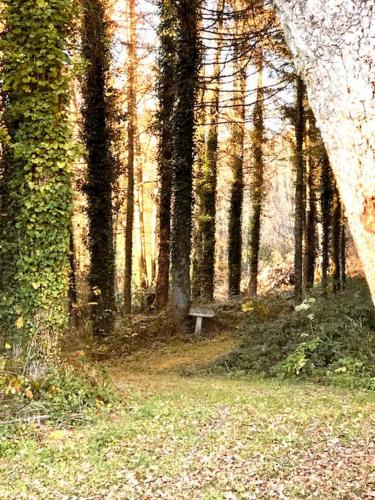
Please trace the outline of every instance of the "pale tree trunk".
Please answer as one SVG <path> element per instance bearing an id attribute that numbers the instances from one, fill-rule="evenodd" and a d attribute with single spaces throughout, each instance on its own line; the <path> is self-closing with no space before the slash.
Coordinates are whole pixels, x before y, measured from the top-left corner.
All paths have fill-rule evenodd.
<path id="1" fill-rule="evenodd" d="M 361 260 L 362 260 L 374 303 L 375 303 L 375 267 L 374 263 L 375 245 L 375 145 L 374 137 L 375 109 L 374 91 L 375 71 L 375 43 L 374 4 L 373 0 L 275 0 L 286 37 L 298 70 L 306 84 L 310 102 L 323 137 L 341 196 L 345 205 L 348 220 Z"/>
<path id="2" fill-rule="evenodd" d="M 140 270 L 140 285 L 143 290 L 147 289 L 149 285 L 148 280 L 146 253 L 146 240 L 144 216 L 144 190 L 143 171 L 143 167 L 139 161 L 136 161 L 136 166 L 135 170 L 136 174 L 137 191 L 136 202 L 138 210 L 139 231 L 140 243 L 139 268 Z M 140 151 L 139 136 L 136 140 L 137 144 L 137 156 L 139 159 Z M 135 129 L 138 135 L 137 118 L 135 114 Z"/>

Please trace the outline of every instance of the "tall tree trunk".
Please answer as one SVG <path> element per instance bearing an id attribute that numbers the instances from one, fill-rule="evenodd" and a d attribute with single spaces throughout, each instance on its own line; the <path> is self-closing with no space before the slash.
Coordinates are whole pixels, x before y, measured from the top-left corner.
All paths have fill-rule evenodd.
<path id="1" fill-rule="evenodd" d="M 68 291 L 69 309 L 69 313 L 70 319 L 72 326 L 76 326 L 77 322 L 77 313 L 76 308 L 78 300 L 77 287 L 77 279 L 75 243 L 74 238 L 74 233 L 72 222 L 69 229 L 69 287 Z"/>
<path id="2" fill-rule="evenodd" d="M 333 178 L 333 183 L 332 213 L 332 267 L 333 287 L 333 291 L 336 292 L 341 289 L 341 283 L 340 276 L 341 278 L 340 261 L 340 248 L 341 226 L 342 219 L 341 208 L 341 202 L 339 193 L 336 185 Z"/>
<path id="3" fill-rule="evenodd" d="M 341 211 L 342 219 L 341 217 L 340 238 L 340 285 L 341 289 L 345 289 L 346 279 L 346 249 L 347 245 L 346 226 L 346 220 L 344 212 L 344 207 L 341 203 Z"/>
<path id="4" fill-rule="evenodd" d="M 304 199 L 305 173 L 305 168 L 303 152 L 304 135 L 305 131 L 304 102 L 304 95 L 305 93 L 303 81 L 297 77 L 296 113 L 295 126 L 296 145 L 295 158 L 296 181 L 295 182 L 295 225 L 294 229 L 295 247 L 295 258 L 294 262 L 295 280 L 295 290 L 294 288 L 295 299 L 300 302 L 303 296 L 303 234 L 305 214 Z"/>
<path id="5" fill-rule="evenodd" d="M 192 222 L 192 183 L 194 132 L 194 109 L 199 61 L 198 38 L 197 30 L 198 0 L 181 0 L 176 4 L 178 24 L 177 35 L 178 39 L 176 73 L 177 78 L 176 93 L 176 107 L 174 115 L 174 149 L 175 153 L 174 164 L 173 202 L 172 245 L 171 251 L 172 263 L 172 305 L 176 319 L 181 320 L 187 315 L 190 305 L 190 261 Z"/>
<path id="6" fill-rule="evenodd" d="M 140 247 L 139 263 L 140 277 L 140 285 L 143 290 L 145 290 L 149 287 L 148 280 L 147 264 L 146 255 L 146 237 L 145 233 L 144 212 L 144 194 L 143 171 L 142 166 L 139 161 L 137 162 L 136 171 L 137 195 L 136 200 L 138 211 L 139 225 Z M 138 128 L 136 125 L 136 131 Z M 138 139 L 137 142 L 138 145 Z"/>
<path id="7" fill-rule="evenodd" d="M 87 191 L 88 199 L 89 245 L 91 262 L 89 280 L 92 296 L 91 302 L 96 303 L 92 310 L 92 317 L 93 333 L 100 336 L 109 334 L 112 330 L 115 307 L 115 254 L 113 242 L 112 201 L 112 181 L 114 164 L 110 149 L 110 142 L 108 118 L 108 102 L 105 95 L 106 91 L 106 73 L 108 69 L 110 55 L 106 31 L 107 29 L 104 8 L 101 0 L 86 0 L 84 13 L 83 36 L 83 53 L 88 63 L 85 78 L 83 96 L 84 101 L 83 112 L 84 123 L 83 127 L 87 153 L 88 174 Z"/>
<path id="8" fill-rule="evenodd" d="M 134 171 L 136 147 L 136 121 L 137 117 L 136 100 L 136 82 L 137 46 L 136 48 L 137 35 L 136 31 L 137 27 L 135 8 L 135 0 L 128 0 L 129 18 L 128 66 L 127 71 L 128 82 L 127 97 L 128 101 L 127 116 L 128 120 L 127 125 L 127 191 L 126 214 L 125 243 L 125 263 L 124 286 L 124 310 L 125 314 L 130 314 L 132 309 L 132 279 L 133 257 L 133 239 L 134 217 Z"/>
<path id="9" fill-rule="evenodd" d="M 158 61 L 160 75 L 158 85 L 159 112 L 158 117 L 159 131 L 158 169 L 160 186 L 159 197 L 159 244 L 158 269 L 156 283 L 156 307 L 160 310 L 168 304 L 169 288 L 170 254 L 171 220 L 171 207 L 173 166 L 173 114 L 176 98 L 176 12 L 173 0 L 160 0 L 160 24 L 159 29 L 160 45 Z"/>
<path id="10" fill-rule="evenodd" d="M 339 190 L 345 206 L 350 228 L 366 273 L 367 280 L 375 303 L 375 268 L 374 263 L 375 241 L 375 147 L 372 125 L 375 119 L 375 105 L 374 94 L 375 66 L 374 61 L 375 43 L 373 33 L 373 0 L 318 0 L 306 2 L 306 0 L 274 0 L 278 7 L 286 38 L 293 54 L 298 70 L 306 82 L 310 102 L 328 152 Z"/>
<path id="11" fill-rule="evenodd" d="M 232 181 L 230 193 L 229 228 L 228 257 L 228 268 L 229 272 L 228 281 L 228 293 L 229 297 L 239 296 L 241 292 L 242 260 L 242 223 L 243 201 L 243 189 L 244 185 L 243 174 L 244 152 L 245 128 L 246 108 L 245 104 L 246 96 L 246 81 L 247 77 L 246 68 L 241 66 L 239 59 L 239 52 L 235 45 L 235 52 L 234 59 L 238 61 L 235 65 L 234 102 L 235 119 L 231 129 L 231 136 L 230 140 L 231 152 L 231 159 Z"/>
<path id="12" fill-rule="evenodd" d="M 217 180 L 218 138 L 219 103 L 220 99 L 220 84 L 223 20 L 224 0 L 217 0 L 217 28 L 216 33 L 217 43 L 214 67 L 210 91 L 207 93 L 211 101 L 209 113 L 210 121 L 204 158 L 197 194 L 198 212 L 199 210 L 198 223 L 198 230 L 201 240 L 201 250 L 199 266 L 200 284 L 200 295 L 204 300 L 213 301 L 214 295 L 215 261 L 216 233 L 216 202 Z"/>
<path id="13" fill-rule="evenodd" d="M 313 153 L 313 150 L 316 144 L 316 136 L 317 132 L 315 123 L 315 119 L 310 108 L 308 111 L 308 122 L 307 141 L 308 145 L 307 174 L 307 200 L 308 204 L 306 216 L 305 235 L 304 264 L 304 281 L 306 288 L 310 289 L 314 286 L 317 246 L 316 238 L 317 232 L 316 224 L 317 220 L 316 193 L 316 171 L 317 163 Z"/>
<path id="14" fill-rule="evenodd" d="M 157 255 L 159 238 L 158 231 L 158 221 L 159 205 L 158 188 L 154 188 L 151 194 L 152 204 L 152 215 L 151 238 L 151 270 L 150 283 L 151 287 L 156 287 L 157 269 Z"/>
<path id="15" fill-rule="evenodd" d="M 208 113 L 204 104 L 206 96 L 205 68 L 201 67 L 200 77 L 202 82 L 198 92 L 196 118 L 196 126 L 194 142 L 195 146 L 194 177 L 195 182 L 194 189 L 195 197 L 199 200 L 201 196 L 200 192 L 203 179 L 203 169 L 206 151 L 206 131 L 207 127 L 205 125 Z M 193 237 L 192 268 L 192 295 L 193 299 L 199 299 L 201 295 L 202 285 L 201 267 L 202 257 L 202 234 L 200 226 L 201 210 L 200 204 L 198 202 L 195 206 L 194 216 Z"/>
<path id="16" fill-rule="evenodd" d="M 47 9 L 44 3 L 24 0 L 14 0 L 1 5 L 2 26 L 1 83 L 6 94 L 5 122 L 9 136 L 6 161 L 6 198 L 1 210 L 0 287 L 0 311 L 2 344 L 8 342 L 14 359 L 24 375 L 34 378 L 42 377 L 48 368 L 55 365 L 58 356 L 58 339 L 68 325 L 68 285 L 69 229 L 72 210 L 72 197 L 70 171 L 73 160 L 69 114 L 70 72 L 67 58 L 73 5 L 71 1 L 51 2 Z"/>
<path id="17" fill-rule="evenodd" d="M 263 65 L 263 59 L 261 51 L 257 61 L 258 71 L 257 94 L 254 110 L 253 119 L 254 132 L 253 133 L 253 146 L 254 164 L 252 173 L 251 196 L 251 204 L 252 212 L 250 224 L 250 272 L 249 293 L 254 296 L 257 294 L 258 284 L 259 253 L 260 247 L 261 225 L 261 220 L 264 192 L 264 163 L 263 154 L 264 132 L 264 112 Z"/>
<path id="18" fill-rule="evenodd" d="M 322 156 L 321 163 L 320 203 L 321 205 L 322 231 L 322 243 L 321 247 L 322 255 L 322 285 L 325 296 L 327 292 L 329 265 L 329 255 L 331 219 L 332 190 L 331 181 L 331 170 L 327 153 L 324 151 Z"/>

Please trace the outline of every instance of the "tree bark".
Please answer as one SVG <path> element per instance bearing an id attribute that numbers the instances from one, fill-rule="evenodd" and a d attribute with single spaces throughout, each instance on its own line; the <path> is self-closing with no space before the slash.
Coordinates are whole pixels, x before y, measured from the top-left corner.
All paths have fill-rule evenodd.
<path id="1" fill-rule="evenodd" d="M 208 301 L 213 301 L 214 295 L 215 261 L 216 235 L 216 204 L 217 180 L 218 136 L 218 130 L 220 91 L 221 57 L 222 47 L 222 34 L 223 20 L 224 0 L 218 0 L 217 5 L 217 32 L 216 36 L 217 40 L 214 68 L 212 79 L 212 91 L 207 93 L 211 98 L 209 113 L 210 121 L 199 189 L 197 199 L 199 215 L 198 220 L 198 229 L 201 239 L 201 250 L 199 266 L 200 286 L 201 287 L 200 294 L 201 298 Z"/>
<path id="2" fill-rule="evenodd" d="M 252 211 L 250 227 L 250 272 L 249 293 L 253 296 L 257 296 L 258 284 L 258 278 L 259 258 L 261 231 L 261 221 L 264 193 L 264 161 L 263 157 L 264 129 L 264 103 L 263 74 L 263 59 L 261 51 L 257 60 L 258 71 L 257 96 L 254 109 L 253 122 L 254 129 L 253 136 L 253 147 L 254 163 L 252 179 L 252 187 L 251 197 Z"/>
<path id="3" fill-rule="evenodd" d="M 295 299 L 300 302 L 303 296 L 303 234 L 305 214 L 304 199 L 305 171 L 305 167 L 303 153 L 303 148 L 305 127 L 304 108 L 304 95 L 305 91 L 303 81 L 297 77 L 296 113 L 295 130 L 296 141 L 295 162 L 296 177 L 295 186 L 295 225 L 294 229 L 295 247 L 294 267 L 295 275 L 295 286 L 294 291 Z"/>
<path id="4" fill-rule="evenodd" d="M 169 290 L 170 255 L 171 217 L 172 180 L 173 172 L 172 164 L 173 160 L 173 113 L 176 96 L 176 38 L 175 34 L 176 22 L 176 12 L 172 0 L 162 0 L 160 6 L 160 19 L 159 34 L 161 46 L 159 52 L 158 62 L 160 74 L 158 85 L 159 112 L 158 116 L 159 130 L 158 171 L 160 184 L 159 195 L 159 241 L 158 270 L 156 284 L 156 306 L 158 310 L 165 308 L 168 302 Z"/>
<path id="5" fill-rule="evenodd" d="M 327 153 L 324 149 L 321 161 L 320 200 L 322 224 L 322 243 L 321 247 L 322 257 L 322 286 L 325 296 L 327 292 L 329 266 L 329 251 L 331 220 L 332 186 L 331 185 L 331 170 Z"/>
<path id="6" fill-rule="evenodd" d="M 332 268 L 333 290 L 336 294 L 341 288 L 341 281 L 340 279 L 341 273 L 340 266 L 341 268 L 340 259 L 340 247 L 341 225 L 342 218 L 341 209 L 341 202 L 338 190 L 336 185 L 334 184 L 333 188 L 332 209 Z"/>
<path id="7" fill-rule="evenodd" d="M 304 266 L 304 284 L 308 290 L 314 286 L 317 248 L 317 230 L 316 226 L 317 218 L 316 193 L 317 167 L 317 160 L 313 152 L 316 146 L 317 134 L 315 119 L 310 108 L 307 113 L 308 117 L 307 143 L 308 150 L 306 184 L 307 192 L 306 202 L 307 206 L 306 216 L 305 233 Z"/>
<path id="8" fill-rule="evenodd" d="M 232 180 L 230 197 L 228 257 L 228 268 L 229 272 L 228 281 L 228 293 L 229 297 L 235 297 L 240 295 L 241 291 L 242 261 L 242 229 L 243 195 L 244 182 L 243 175 L 244 150 L 246 108 L 245 104 L 246 98 L 246 89 L 247 75 L 246 68 L 241 68 L 241 62 L 235 64 L 234 100 L 235 108 L 235 122 L 232 126 L 230 144 L 231 142 L 231 158 Z M 240 59 L 239 49 L 235 47 L 236 53 L 234 59 Z"/>
<path id="9" fill-rule="evenodd" d="M 176 74 L 177 78 L 176 93 L 176 107 L 174 115 L 174 146 L 173 209 L 171 260 L 172 260 L 172 305 L 174 313 L 176 319 L 181 321 L 185 318 L 189 310 L 191 298 L 190 281 L 190 263 L 192 220 L 192 186 L 194 135 L 194 109 L 199 61 L 198 37 L 197 28 L 198 0 L 179 0 L 176 4 L 178 24 L 177 37 L 177 55 Z"/>
<path id="10" fill-rule="evenodd" d="M 86 0 L 83 28 L 83 54 L 88 62 L 84 85 L 83 98 L 84 102 L 82 114 L 84 118 L 83 131 L 87 150 L 88 180 L 86 189 L 88 197 L 89 245 L 91 262 L 89 279 L 92 297 L 91 301 L 94 305 L 92 309 L 92 326 L 94 335 L 102 336 L 112 332 L 115 304 L 115 254 L 113 240 L 112 200 L 112 183 L 114 163 L 110 148 L 110 139 L 108 119 L 108 102 L 106 98 L 106 72 L 108 68 L 110 55 L 106 37 L 106 22 L 104 8 L 100 0 Z"/>
<path id="11" fill-rule="evenodd" d="M 375 218 L 375 204 L 368 201 L 375 197 L 375 146 L 374 137 L 375 103 L 374 96 L 375 64 L 374 7 L 373 0 L 294 0 L 275 0 L 287 40 L 293 55 L 298 70 L 306 83 L 309 99 L 324 140 L 342 199 L 345 205 L 348 222 L 363 265 L 374 303 L 375 303 L 375 268 L 374 263 L 375 241 L 375 226 L 368 223 Z"/>
<path id="12" fill-rule="evenodd" d="M 346 220 L 344 212 L 344 207 L 341 203 L 341 213 L 342 217 L 341 217 L 340 240 L 340 283 L 341 289 L 345 289 L 346 279 L 346 249 L 347 245 L 346 226 Z"/>
<path id="13" fill-rule="evenodd" d="M 125 314 L 130 314 L 132 309 L 132 278 L 133 256 L 133 237 L 134 215 L 134 171 L 135 157 L 136 111 L 136 38 L 137 40 L 136 27 L 135 0 L 129 0 L 129 38 L 128 69 L 127 73 L 128 79 L 128 108 L 127 145 L 127 203 L 126 212 L 125 245 L 125 262 L 124 285 L 124 310 Z"/>
<path id="14" fill-rule="evenodd" d="M 196 126 L 194 142 L 195 146 L 194 177 L 194 190 L 195 196 L 199 201 L 203 177 L 203 166 L 205 157 L 206 145 L 206 129 L 205 125 L 207 112 L 204 104 L 206 95 L 205 75 L 204 68 L 201 68 L 200 77 L 202 81 L 198 92 L 197 101 L 197 108 L 195 116 Z M 193 240 L 192 265 L 192 296 L 193 300 L 200 298 L 202 287 L 201 267 L 202 255 L 202 233 L 200 229 L 201 208 L 199 203 L 196 203 L 194 213 Z"/>

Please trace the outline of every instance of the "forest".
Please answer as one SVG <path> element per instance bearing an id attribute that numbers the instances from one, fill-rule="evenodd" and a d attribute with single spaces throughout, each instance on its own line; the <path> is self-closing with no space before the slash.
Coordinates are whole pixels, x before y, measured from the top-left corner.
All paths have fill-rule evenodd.
<path id="1" fill-rule="evenodd" d="M 227 500 L 280 498 L 365 499 L 375 497 L 375 12 L 370 0 L 0 0 L 0 499 L 178 499 Z"/>

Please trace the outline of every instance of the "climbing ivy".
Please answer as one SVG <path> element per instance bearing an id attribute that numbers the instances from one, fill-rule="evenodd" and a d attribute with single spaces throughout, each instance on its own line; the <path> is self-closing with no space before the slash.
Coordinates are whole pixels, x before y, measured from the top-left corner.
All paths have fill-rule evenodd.
<path id="1" fill-rule="evenodd" d="M 2 200 L 2 216 L 0 248 L 0 274 L 2 290 L 0 300 L 0 321 L 4 340 L 3 347 L 13 354 L 13 359 L 21 360 L 27 371 L 34 376 L 40 375 L 56 356 L 58 335 L 67 323 L 66 301 L 69 242 L 69 227 L 72 205 L 72 194 L 69 170 L 74 152 L 72 145 L 68 112 L 71 62 L 67 44 L 73 12 L 72 0 L 2 0 L 1 10 L 5 28 L 1 43 L 3 74 L 2 89 L 5 96 L 5 119 L 8 135 L 8 152 L 6 160 L 5 190 Z"/>

